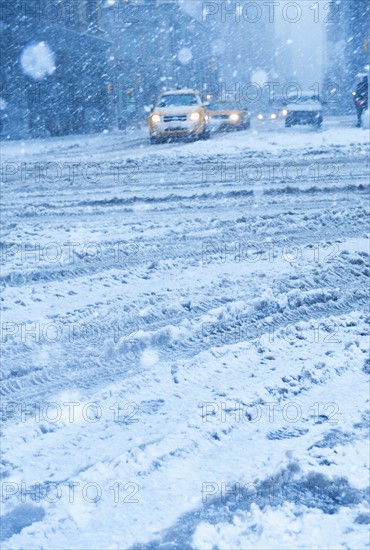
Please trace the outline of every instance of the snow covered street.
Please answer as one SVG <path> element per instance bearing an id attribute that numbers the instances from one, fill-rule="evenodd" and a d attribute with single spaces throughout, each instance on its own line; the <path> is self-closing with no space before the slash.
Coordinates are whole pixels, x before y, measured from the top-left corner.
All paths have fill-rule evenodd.
<path id="1" fill-rule="evenodd" d="M 225 549 L 369 549 L 369 448 L 368 441 L 369 401 L 369 214 L 368 131 L 352 128 L 353 120 L 326 118 L 322 130 L 253 121 L 249 131 L 213 135 L 211 140 L 150 146 L 146 130 L 2 143 L 2 152 L 2 452 L 2 544 L 4 549 Z"/>

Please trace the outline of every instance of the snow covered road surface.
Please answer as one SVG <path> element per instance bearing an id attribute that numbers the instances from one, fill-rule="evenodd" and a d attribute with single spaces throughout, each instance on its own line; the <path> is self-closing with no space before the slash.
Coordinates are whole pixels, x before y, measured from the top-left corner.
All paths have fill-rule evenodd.
<path id="1" fill-rule="evenodd" d="M 368 133 L 339 125 L 333 119 L 321 132 L 262 125 L 248 132 L 215 136 L 208 142 L 148 146 L 145 134 L 88 136 L 3 145 L 2 326 L 2 411 L 3 421 L 2 536 L 4 548 L 198 548 L 368 548 L 368 427 L 369 381 L 368 334 L 369 262 L 368 237 Z"/>

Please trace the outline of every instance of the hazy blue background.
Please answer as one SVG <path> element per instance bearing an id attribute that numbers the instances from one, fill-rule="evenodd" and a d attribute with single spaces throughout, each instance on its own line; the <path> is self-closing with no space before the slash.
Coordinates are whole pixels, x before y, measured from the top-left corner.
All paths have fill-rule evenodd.
<path id="1" fill-rule="evenodd" d="M 280 44 L 286 44 L 288 53 L 286 67 L 279 66 L 278 77 L 289 81 L 290 75 L 294 75 L 295 80 L 299 82 L 302 87 L 310 86 L 316 82 L 322 82 L 324 73 L 326 58 L 326 49 L 325 26 L 324 20 L 328 13 L 324 8 L 329 4 L 327 0 L 317 2 L 316 0 L 294 0 L 300 5 L 302 12 L 302 17 L 300 21 L 294 23 L 290 23 L 284 20 L 283 15 L 284 6 L 292 2 L 284 0 L 278 3 L 281 4 L 274 9 L 274 28 L 277 52 Z M 182 0 L 181 4 L 185 10 L 198 19 L 202 19 L 202 8 L 208 3 L 200 0 Z M 260 1 L 261 6 L 265 13 L 269 9 L 264 5 L 264 1 Z M 287 13 L 292 20 L 294 13 L 293 9 Z M 314 11 L 309 8 L 316 4 L 320 7 Z M 236 56 L 238 52 L 238 44 L 234 43 Z M 247 2 L 239 0 L 241 6 Z M 218 25 L 223 25 L 218 17 Z M 229 21 L 233 18 L 229 16 Z"/>

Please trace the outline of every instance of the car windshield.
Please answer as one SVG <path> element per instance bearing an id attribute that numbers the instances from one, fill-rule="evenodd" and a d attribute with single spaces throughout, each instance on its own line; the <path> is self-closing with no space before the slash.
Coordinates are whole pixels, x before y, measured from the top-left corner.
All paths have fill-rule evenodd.
<path id="1" fill-rule="evenodd" d="M 161 97 L 159 101 L 157 106 L 160 108 L 168 107 L 183 106 L 192 106 L 198 104 L 196 94 L 181 94 L 165 95 Z"/>
<path id="2" fill-rule="evenodd" d="M 233 102 L 214 102 L 209 105 L 208 109 L 212 111 L 231 110 L 242 110 L 241 105 L 237 103 Z"/>
<path id="3" fill-rule="evenodd" d="M 294 96 L 288 98 L 288 101 L 291 103 L 305 103 L 315 101 L 319 101 L 319 99 L 314 95 L 306 95 L 299 97 L 298 98 L 295 94 Z"/>

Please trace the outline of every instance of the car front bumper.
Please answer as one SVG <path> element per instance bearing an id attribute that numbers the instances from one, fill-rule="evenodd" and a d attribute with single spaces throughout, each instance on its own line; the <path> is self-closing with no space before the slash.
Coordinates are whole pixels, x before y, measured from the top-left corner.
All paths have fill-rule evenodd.
<path id="1" fill-rule="evenodd" d="M 323 117 L 321 112 L 309 112 L 311 111 L 306 112 L 298 111 L 294 112 L 287 113 L 286 120 L 289 124 L 289 122 L 296 124 L 312 124 L 319 121 L 322 121 Z"/>
<path id="2" fill-rule="evenodd" d="M 211 130 L 232 129 L 234 129 L 242 126 L 245 122 L 244 120 L 240 119 L 236 121 L 232 120 L 229 118 L 222 118 L 210 117 L 209 121 L 208 123 Z"/>
<path id="3" fill-rule="evenodd" d="M 196 135 L 203 132 L 205 128 L 204 124 L 190 121 L 174 121 L 172 122 L 162 122 L 154 124 L 150 126 L 150 133 L 152 137 L 180 136 L 187 136 Z"/>

